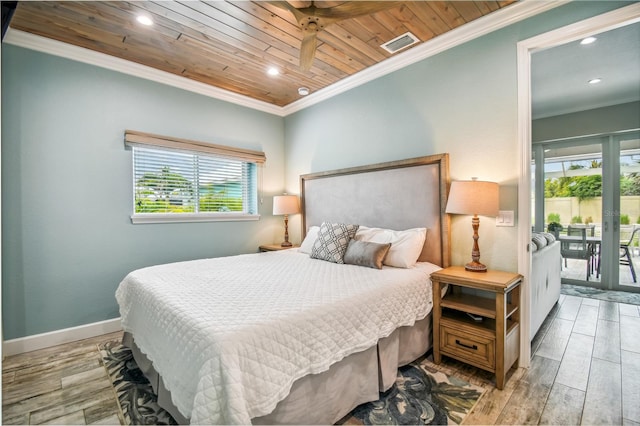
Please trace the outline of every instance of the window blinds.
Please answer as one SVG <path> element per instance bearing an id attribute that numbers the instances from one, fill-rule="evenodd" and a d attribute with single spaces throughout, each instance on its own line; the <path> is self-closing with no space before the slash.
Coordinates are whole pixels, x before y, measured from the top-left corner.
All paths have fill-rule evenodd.
<path id="1" fill-rule="evenodd" d="M 219 145 L 211 144 L 203 142 L 157 135 L 129 130 L 125 130 L 125 144 L 128 146 L 141 146 L 163 148 L 186 151 L 203 153 L 226 158 L 254 163 L 263 163 L 267 160 L 264 152 Z"/>
<path id="2" fill-rule="evenodd" d="M 257 162 L 264 162 L 264 154 L 253 151 L 231 149 L 232 153 L 225 151 L 225 155 L 221 154 L 223 147 L 215 146 L 215 151 L 209 149 L 211 145 L 181 140 L 176 141 L 127 131 L 125 138 L 127 145 L 133 148 L 133 162 L 134 216 L 157 216 L 161 215 L 180 216 L 207 215 L 205 216 L 257 215 Z M 150 142 L 161 141 L 157 144 Z"/>

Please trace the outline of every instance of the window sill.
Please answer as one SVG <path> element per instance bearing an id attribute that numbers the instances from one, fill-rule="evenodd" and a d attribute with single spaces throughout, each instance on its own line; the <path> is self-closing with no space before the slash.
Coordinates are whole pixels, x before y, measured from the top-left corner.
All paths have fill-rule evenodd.
<path id="1" fill-rule="evenodd" d="M 205 213 L 194 214 L 182 213 L 165 214 L 153 213 L 140 213 L 131 215 L 131 220 L 133 224 L 164 223 L 177 223 L 200 222 L 238 221 L 255 221 L 260 219 L 260 215 L 256 214 L 230 213 L 213 213 L 209 214 Z"/>

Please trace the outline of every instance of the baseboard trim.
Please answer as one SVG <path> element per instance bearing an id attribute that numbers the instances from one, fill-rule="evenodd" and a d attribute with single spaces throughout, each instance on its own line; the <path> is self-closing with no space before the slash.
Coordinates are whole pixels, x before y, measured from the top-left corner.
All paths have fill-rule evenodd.
<path id="1" fill-rule="evenodd" d="M 112 319 L 98 322 L 45 333 L 4 341 L 2 347 L 2 352 L 3 356 L 9 356 L 46 348 L 89 338 L 122 330 L 120 317 Z"/>

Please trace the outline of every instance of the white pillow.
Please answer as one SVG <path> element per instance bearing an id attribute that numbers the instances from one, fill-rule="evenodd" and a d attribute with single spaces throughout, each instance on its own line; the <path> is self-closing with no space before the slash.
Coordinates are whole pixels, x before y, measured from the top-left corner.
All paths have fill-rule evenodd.
<path id="1" fill-rule="evenodd" d="M 308 230 L 304 240 L 298 250 L 299 252 L 307 254 L 311 254 L 313 246 L 317 238 L 319 230 L 319 226 L 311 226 Z"/>
<path id="2" fill-rule="evenodd" d="M 422 251 L 425 242 L 427 230 L 426 228 L 414 228 L 402 231 L 397 231 L 379 228 L 372 228 L 360 226 L 354 238 L 355 240 L 366 241 L 385 244 L 386 243 L 391 243 L 391 247 L 383 262 L 385 265 L 403 268 L 409 268 L 415 265 Z"/>

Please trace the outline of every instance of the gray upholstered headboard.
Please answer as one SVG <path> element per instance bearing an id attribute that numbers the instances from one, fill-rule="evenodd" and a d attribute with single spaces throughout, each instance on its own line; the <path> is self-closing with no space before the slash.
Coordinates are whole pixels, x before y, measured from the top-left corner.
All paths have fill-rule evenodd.
<path id="1" fill-rule="evenodd" d="M 445 214 L 446 200 L 450 183 L 448 153 L 411 159 L 304 175 L 300 175 L 302 212 L 302 233 L 304 237 L 309 226 L 319 225 L 324 221 L 349 223 L 398 230 L 420 227 L 428 228 L 425 246 L 419 260 L 426 261 L 445 267 L 450 265 L 450 232 L 448 215 Z"/>

